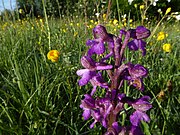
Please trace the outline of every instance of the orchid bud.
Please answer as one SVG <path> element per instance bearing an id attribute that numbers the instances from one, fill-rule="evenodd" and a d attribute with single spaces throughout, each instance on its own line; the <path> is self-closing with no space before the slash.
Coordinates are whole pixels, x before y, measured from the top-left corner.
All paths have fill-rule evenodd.
<path id="1" fill-rule="evenodd" d="M 82 66 L 85 68 L 89 69 L 93 69 L 95 67 L 95 63 L 93 59 L 92 58 L 87 56 L 83 56 L 81 59 Z"/>
<path id="2" fill-rule="evenodd" d="M 147 29 L 143 26 L 139 26 L 135 29 L 131 29 L 130 31 L 131 33 L 131 37 L 135 39 L 143 39 L 149 37 L 151 33 L 150 30 Z"/>
<path id="3" fill-rule="evenodd" d="M 93 30 L 94 37 L 96 38 L 100 38 L 104 40 L 107 38 L 108 38 L 108 34 L 105 27 L 101 25 L 97 25 Z"/>

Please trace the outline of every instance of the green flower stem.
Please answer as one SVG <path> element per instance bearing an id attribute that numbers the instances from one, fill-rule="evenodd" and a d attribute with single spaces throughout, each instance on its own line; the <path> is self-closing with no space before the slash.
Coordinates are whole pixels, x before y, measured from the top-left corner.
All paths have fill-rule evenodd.
<path id="1" fill-rule="evenodd" d="M 45 6 L 44 0 L 42 0 L 43 7 L 44 13 L 46 24 L 48 35 L 48 40 L 49 46 L 49 50 L 51 50 L 51 45 L 50 34 L 50 30 L 48 22 L 48 19 Z"/>

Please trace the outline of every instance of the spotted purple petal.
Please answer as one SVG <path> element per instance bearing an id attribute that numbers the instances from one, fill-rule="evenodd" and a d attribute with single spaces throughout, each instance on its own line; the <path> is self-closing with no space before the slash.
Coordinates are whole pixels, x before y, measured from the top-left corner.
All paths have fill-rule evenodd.
<path id="1" fill-rule="evenodd" d="M 142 26 L 137 26 L 136 31 L 136 37 L 137 39 L 141 39 L 149 37 L 151 33 L 150 34 L 150 29 L 149 31 L 146 27 Z"/>
<path id="2" fill-rule="evenodd" d="M 130 63 L 129 64 L 128 63 L 129 67 L 128 69 L 129 73 L 131 76 L 133 78 L 146 77 L 148 73 L 148 70 L 143 66 L 139 64 L 134 65 Z"/>
<path id="3" fill-rule="evenodd" d="M 151 107 L 152 109 L 152 106 L 149 102 L 148 100 L 150 100 L 150 97 L 148 96 L 144 96 L 140 98 L 135 100 L 132 104 L 133 108 L 140 111 L 146 111 L 150 109 Z"/>
<path id="4" fill-rule="evenodd" d="M 82 101 L 81 99 L 81 103 L 80 108 L 82 108 L 85 109 L 83 108 L 90 109 L 95 108 L 95 100 L 92 98 L 93 97 L 88 94 L 85 94 L 84 97 L 85 97 Z"/>
<path id="5" fill-rule="evenodd" d="M 81 63 L 84 68 L 91 69 L 95 68 L 95 62 L 91 57 L 87 56 L 83 56 L 81 59 Z"/>
<path id="6" fill-rule="evenodd" d="M 93 34 L 95 39 L 100 38 L 104 40 L 108 37 L 108 34 L 105 27 L 101 25 L 97 25 L 93 30 Z"/>

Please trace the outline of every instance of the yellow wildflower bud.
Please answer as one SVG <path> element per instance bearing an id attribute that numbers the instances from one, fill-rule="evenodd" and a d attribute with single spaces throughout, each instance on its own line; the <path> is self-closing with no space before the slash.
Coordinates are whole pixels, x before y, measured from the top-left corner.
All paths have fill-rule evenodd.
<path id="1" fill-rule="evenodd" d="M 94 21 L 92 20 L 89 21 L 92 23 L 94 23 Z"/>
<path id="2" fill-rule="evenodd" d="M 99 23 L 97 21 L 93 23 L 96 25 Z"/>
<path id="3" fill-rule="evenodd" d="M 171 52 L 172 46 L 171 48 L 171 44 L 164 44 L 163 46 L 163 50 L 166 52 Z"/>
<path id="4" fill-rule="evenodd" d="M 146 7 L 144 5 L 140 5 L 140 10 L 144 9 Z"/>
<path id="5" fill-rule="evenodd" d="M 103 15 L 103 19 L 106 20 L 106 16 L 108 15 L 104 14 Z"/>
<path id="6" fill-rule="evenodd" d="M 43 20 L 42 19 L 39 20 L 42 24 Z"/>
<path id="7" fill-rule="evenodd" d="M 171 7 L 169 7 L 166 11 L 165 15 L 166 15 L 171 11 Z"/>
<path id="8" fill-rule="evenodd" d="M 137 8 L 137 4 L 134 4 L 134 7 Z"/>
<path id="9" fill-rule="evenodd" d="M 56 50 L 50 50 L 47 55 L 47 58 L 53 62 L 57 62 L 59 58 L 59 54 L 61 54 Z"/>
<path id="10" fill-rule="evenodd" d="M 123 17 L 122 22 L 126 22 L 126 18 L 124 18 Z"/>
<path id="11" fill-rule="evenodd" d="M 159 41 L 164 39 L 166 36 L 164 32 L 159 32 L 157 36 L 157 40 Z"/>
<path id="12" fill-rule="evenodd" d="M 113 22 L 114 25 L 117 25 L 118 21 L 117 19 L 114 19 Z"/>
<path id="13" fill-rule="evenodd" d="M 66 29 L 63 29 L 63 32 L 66 33 Z"/>
<path id="14" fill-rule="evenodd" d="M 19 13 L 22 14 L 23 14 L 23 9 L 19 9 Z"/>
<path id="15" fill-rule="evenodd" d="M 89 27 L 91 30 L 94 26 L 93 25 L 89 25 Z"/>

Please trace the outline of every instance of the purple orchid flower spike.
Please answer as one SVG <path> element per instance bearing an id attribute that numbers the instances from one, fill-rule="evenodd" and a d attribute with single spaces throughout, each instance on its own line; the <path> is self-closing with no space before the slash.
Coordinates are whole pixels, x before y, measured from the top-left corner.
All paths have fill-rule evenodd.
<path id="1" fill-rule="evenodd" d="M 146 53 L 146 42 L 142 40 L 150 36 L 150 31 L 143 26 L 139 26 L 135 29 L 126 30 L 121 28 L 119 36 L 116 36 L 108 33 L 105 27 L 101 25 L 97 25 L 93 30 L 93 35 L 95 37 L 91 40 L 87 40 L 86 44 L 89 48 L 87 55 L 81 58 L 81 63 L 84 69 L 77 70 L 77 74 L 82 78 L 78 82 L 80 86 L 86 85 L 89 81 L 93 87 L 90 94 L 85 94 L 85 98 L 81 102 L 80 106 L 83 110 L 83 116 L 85 120 L 89 119 L 91 116 L 94 121 L 91 123 L 90 128 L 93 128 L 96 123 L 100 123 L 103 127 L 107 129 L 105 135 L 143 135 L 140 126 L 141 121 L 149 122 L 150 120 L 149 116 L 145 113 L 153 106 L 149 103 L 150 97 L 148 96 L 144 96 L 140 98 L 136 99 L 126 96 L 126 93 L 120 93 L 122 87 L 126 87 L 124 85 L 124 81 L 128 80 L 128 84 L 133 86 L 140 90 L 144 90 L 143 78 L 147 77 L 148 71 L 143 65 L 137 64 L 132 64 L 131 62 L 125 63 L 125 50 L 127 46 L 129 49 L 134 51 L 141 50 L 143 57 Z M 129 112 L 129 110 L 124 108 L 126 103 L 132 108 L 136 110 L 131 114 L 129 119 L 131 124 L 130 126 L 125 126 L 126 120 L 122 121 L 123 125 L 121 126 L 118 125 L 118 116 Z M 95 94 L 97 87 L 104 88 L 103 92 L 100 98 Z M 104 57 L 100 56 L 101 57 L 91 56 L 94 55 L 101 55 L 102 53 Z M 108 45 L 108 51 L 106 49 L 105 45 Z M 106 55 L 105 52 L 109 52 Z M 112 56 L 112 59 L 108 59 Z M 112 65 L 108 63 L 114 63 Z M 106 60 L 110 60 L 106 62 Z M 104 80 L 108 80 L 107 82 Z"/>

